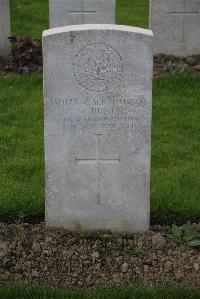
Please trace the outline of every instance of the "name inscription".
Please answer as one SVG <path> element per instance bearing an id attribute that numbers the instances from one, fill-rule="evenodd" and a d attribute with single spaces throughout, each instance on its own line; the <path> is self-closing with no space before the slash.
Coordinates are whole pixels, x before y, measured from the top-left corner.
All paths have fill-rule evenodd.
<path id="1" fill-rule="evenodd" d="M 136 117 L 137 113 L 134 112 L 138 109 L 143 108 L 147 105 L 146 98 L 140 95 L 133 98 L 108 98 L 110 99 L 102 98 L 87 98 L 80 99 L 76 98 L 64 99 L 55 99 L 51 98 L 46 101 L 48 105 L 52 106 L 55 111 L 59 111 L 59 119 L 64 130 L 65 129 L 83 129 L 123 129 L 134 130 L 136 127 Z"/>

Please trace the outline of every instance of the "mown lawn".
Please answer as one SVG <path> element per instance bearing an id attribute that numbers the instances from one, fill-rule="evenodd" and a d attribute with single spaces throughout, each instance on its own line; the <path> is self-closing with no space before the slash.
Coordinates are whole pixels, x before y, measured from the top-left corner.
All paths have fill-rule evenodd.
<path id="1" fill-rule="evenodd" d="M 4 287 L 0 288 L 0 299 L 140 299 L 191 299 L 200 299 L 200 292 L 188 289 L 182 289 L 174 287 L 152 287 L 148 288 L 142 287 L 137 287 L 127 286 L 118 288 L 81 291 L 72 291 L 60 290 L 51 288 L 39 287 L 24 287 L 19 285 L 8 288 L 9 287 Z"/>
<path id="2" fill-rule="evenodd" d="M 42 78 L 34 76 L 24 76 L 13 75 L 0 78 L 0 137 L 1 141 L 0 146 L 0 163 L 1 167 L 0 180 L 0 221 L 12 221 L 28 216 L 29 220 L 33 217 L 39 219 L 43 215 L 44 203 L 44 194 L 43 137 L 43 111 L 42 88 Z"/>
<path id="3" fill-rule="evenodd" d="M 200 220 L 200 159 L 200 86 L 200 76 L 185 75 L 176 77 L 170 76 L 162 76 L 154 79 L 153 96 L 152 159 L 151 194 L 151 219 L 152 223 L 161 223 L 170 224 L 173 222 L 182 223 L 189 219 L 196 221 Z"/>
<path id="4" fill-rule="evenodd" d="M 199 197 L 200 191 L 199 177 L 200 173 L 200 144 L 199 140 L 200 124 L 200 102 L 199 98 L 200 90 L 200 83 L 199 76 L 182 75 L 178 76 L 163 76 L 154 78 L 153 99 L 153 122 L 151 188 L 151 223 L 185 223 L 188 219 L 199 221 L 200 211 Z M 0 79 L 0 109 L 1 113 L 0 136 L 1 140 L 0 147 L 1 170 L 0 185 L 0 221 L 13 221 L 17 219 L 38 220 L 43 219 L 44 211 L 44 163 L 43 140 L 43 115 L 42 76 L 31 76 L 9 75 Z"/>
<path id="5" fill-rule="evenodd" d="M 10 0 L 11 6 L 11 18 L 12 36 L 30 36 L 35 37 L 41 39 L 42 31 L 48 29 L 49 20 L 48 15 L 48 0 L 33 0 L 35 1 L 27 0 Z M 149 0 L 116 0 L 116 20 L 117 24 L 130 25 L 134 26 L 148 28 L 148 12 Z"/>

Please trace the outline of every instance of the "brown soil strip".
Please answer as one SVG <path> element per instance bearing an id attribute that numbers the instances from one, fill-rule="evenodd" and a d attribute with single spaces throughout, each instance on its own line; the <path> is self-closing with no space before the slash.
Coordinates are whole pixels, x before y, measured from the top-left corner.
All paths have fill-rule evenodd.
<path id="1" fill-rule="evenodd" d="M 82 233 L 74 233 L 63 230 L 55 230 L 45 229 L 44 224 L 34 225 L 29 224 L 11 225 L 0 224 L 0 281 L 4 283 L 9 283 L 15 281 L 21 281 L 25 283 L 43 283 L 48 285 L 70 287 L 82 287 L 111 286 L 126 282 L 149 285 L 168 284 L 184 285 L 196 288 L 200 288 L 200 251 L 184 247 L 178 246 L 172 241 L 161 236 L 160 231 L 169 231 L 168 227 L 153 227 L 151 231 L 143 234 L 127 235 L 112 234 L 101 232 L 88 234 Z M 196 229 L 200 231 L 200 225 L 196 225 Z"/>

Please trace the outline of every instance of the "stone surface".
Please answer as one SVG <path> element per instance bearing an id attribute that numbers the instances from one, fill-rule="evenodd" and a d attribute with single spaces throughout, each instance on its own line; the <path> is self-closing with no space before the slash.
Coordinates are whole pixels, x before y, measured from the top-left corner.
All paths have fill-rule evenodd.
<path id="1" fill-rule="evenodd" d="M 152 237 L 152 244 L 155 246 L 160 246 L 162 247 L 166 245 L 166 241 L 163 236 L 159 233 L 158 233 Z"/>
<path id="2" fill-rule="evenodd" d="M 194 263 L 194 268 L 197 273 L 200 269 L 200 267 L 198 263 Z"/>
<path id="3" fill-rule="evenodd" d="M 200 0 L 151 0 L 151 6 L 150 27 L 154 33 L 154 53 L 159 53 L 170 54 L 174 55 L 183 56 L 200 53 Z"/>
<path id="4" fill-rule="evenodd" d="M 50 18 L 50 28 L 60 27 L 68 25 L 89 24 L 115 24 L 115 0 L 49 0 Z"/>
<path id="5" fill-rule="evenodd" d="M 84 230 L 105 229 L 115 231 L 126 231 L 130 232 L 143 231 L 149 229 L 149 201 L 151 134 L 152 57 L 152 31 L 133 27 L 110 25 L 81 25 L 69 26 L 45 31 L 43 35 L 44 78 L 45 118 L 46 191 L 46 221 L 48 226 L 55 227 L 62 227 L 72 230 Z"/>
<path id="6" fill-rule="evenodd" d="M 9 0 L 0 0 L 0 56 L 5 57 L 6 57 L 10 54 L 11 50 L 11 46 L 9 41 L 8 38 L 10 35 L 10 15 L 9 4 Z"/>

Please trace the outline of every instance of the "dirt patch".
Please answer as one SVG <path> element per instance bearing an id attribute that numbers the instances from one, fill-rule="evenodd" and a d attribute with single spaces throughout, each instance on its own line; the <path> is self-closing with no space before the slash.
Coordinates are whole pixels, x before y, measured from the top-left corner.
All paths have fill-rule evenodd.
<path id="1" fill-rule="evenodd" d="M 172 75 L 177 75 L 185 73 L 200 73 L 200 55 L 196 55 L 185 57 L 178 57 L 170 55 L 159 54 L 154 56 L 154 75 L 159 75 L 165 73 L 174 74 Z"/>
<path id="2" fill-rule="evenodd" d="M 42 45 L 40 40 L 31 38 L 10 37 L 11 44 L 13 45 L 13 50 L 12 55 L 11 55 L 6 59 L 1 59 L 0 62 L 0 75 L 4 75 L 8 73 L 16 73 L 25 74 L 38 73 L 42 73 Z"/>
<path id="3" fill-rule="evenodd" d="M 13 281 L 21 281 L 25 283 L 43 283 L 48 285 L 70 287 L 79 287 L 110 286 L 125 282 L 138 283 L 147 285 L 168 284 L 186 285 L 191 287 L 200 288 L 200 251 L 183 247 L 179 247 L 172 241 L 161 236 L 160 231 L 169 231 L 169 227 L 153 227 L 151 231 L 143 234 L 127 235 L 120 235 L 101 232 L 88 234 L 74 233 L 63 230 L 51 229 L 45 229 L 44 224 L 37 225 L 25 224 L 8 226 L 4 224 L 0 224 L 0 281 L 3 283 L 9 283 Z M 195 229 L 200 230 L 200 225 L 197 225 Z"/>
<path id="4" fill-rule="evenodd" d="M 34 73 L 42 73 L 42 46 L 41 41 L 37 39 L 29 38 L 11 37 L 10 39 L 13 46 L 13 52 L 11 56 L 6 59 L 0 59 L 0 75 L 5 75 L 8 73 L 33 74 Z M 177 75 L 185 73 L 200 73 L 200 55 L 196 55 L 185 57 L 177 57 L 170 55 L 159 54 L 154 56 L 154 75 L 158 75 L 166 73 Z"/>

